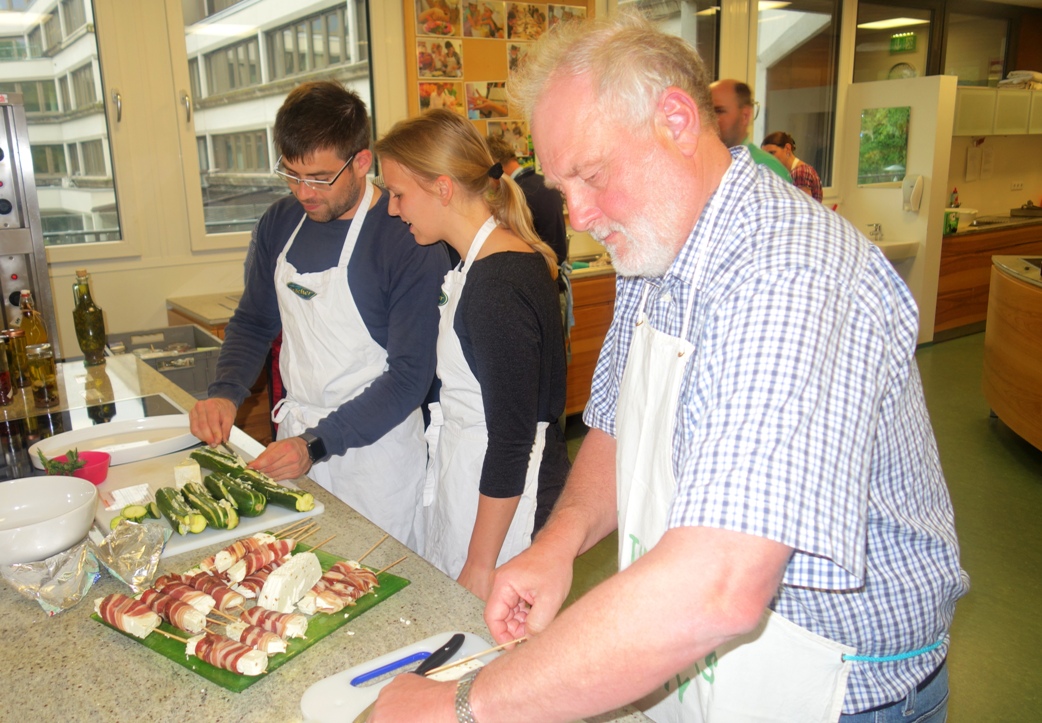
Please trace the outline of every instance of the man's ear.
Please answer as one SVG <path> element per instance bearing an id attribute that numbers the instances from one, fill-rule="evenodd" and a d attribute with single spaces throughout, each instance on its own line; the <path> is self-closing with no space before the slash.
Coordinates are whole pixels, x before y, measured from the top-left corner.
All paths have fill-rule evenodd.
<path id="1" fill-rule="evenodd" d="M 357 175 L 362 176 L 366 175 L 371 167 L 373 162 L 373 153 L 368 149 L 363 149 L 355 154 L 355 157 L 352 162 L 352 167 Z"/>
<path id="2" fill-rule="evenodd" d="M 656 114 L 658 123 L 684 154 L 692 154 L 697 147 L 701 129 L 701 118 L 697 104 L 687 93 L 679 88 L 671 86 L 665 90 L 660 100 Z"/>

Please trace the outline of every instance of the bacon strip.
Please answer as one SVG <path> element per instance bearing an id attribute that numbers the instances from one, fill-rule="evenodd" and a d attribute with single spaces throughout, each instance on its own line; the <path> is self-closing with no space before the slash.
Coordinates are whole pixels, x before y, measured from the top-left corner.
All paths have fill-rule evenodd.
<path id="1" fill-rule="evenodd" d="M 103 598 L 95 599 L 95 609 L 97 613 L 104 621 L 120 630 L 141 638 L 145 637 L 160 624 L 160 617 L 154 612 L 141 602 L 120 593 L 114 593 Z"/>
<path id="2" fill-rule="evenodd" d="M 163 575 L 155 581 L 154 588 L 188 604 L 205 615 L 210 613 L 216 605 L 214 598 L 177 579 L 175 575 Z"/>
<path id="3" fill-rule="evenodd" d="M 254 607 L 240 614 L 240 619 L 248 624 L 257 626 L 274 633 L 285 639 L 291 637 L 304 637 L 307 626 L 307 618 L 301 614 L 283 613 L 258 607 Z"/>
<path id="4" fill-rule="evenodd" d="M 289 555 L 295 545 L 294 540 L 279 540 L 252 551 L 229 568 L 226 573 L 228 580 L 232 582 L 239 582 L 251 574 L 273 562 L 281 561 Z"/>
<path id="5" fill-rule="evenodd" d="M 182 581 L 194 588 L 214 598 L 217 609 L 223 612 L 231 608 L 236 608 L 242 606 L 244 602 L 244 596 L 231 589 L 223 580 L 214 575 L 206 573 L 202 573 L 193 576 L 182 577 Z"/>
<path id="6" fill-rule="evenodd" d="M 160 591 L 151 588 L 144 591 L 139 600 L 146 605 L 170 624 L 190 634 L 197 634 L 205 631 L 206 619 L 202 613 L 186 603 Z"/>
<path id="7" fill-rule="evenodd" d="M 275 541 L 275 538 L 269 535 L 262 535 L 239 539 L 231 545 L 218 552 L 214 557 L 214 565 L 217 571 L 223 573 L 235 563 L 242 559 L 245 555 L 254 550 L 260 549 Z"/>
<path id="8" fill-rule="evenodd" d="M 249 625 L 242 621 L 229 624 L 225 627 L 226 635 L 230 638 L 270 655 L 285 652 L 287 648 L 285 641 L 276 634 L 255 625 Z"/>
<path id="9" fill-rule="evenodd" d="M 278 567 L 279 563 L 273 562 L 247 576 L 237 584 L 237 588 L 244 594 L 252 598 L 258 595 L 271 572 Z"/>
<path id="10" fill-rule="evenodd" d="M 194 648 L 191 654 L 214 666 L 240 674 L 258 674 L 264 670 L 250 670 L 244 669 L 243 662 L 254 657 L 252 653 L 260 653 L 249 646 L 222 636 L 211 633 L 207 633 L 197 640 L 193 638 Z M 266 655 L 264 664 L 266 668 Z"/>

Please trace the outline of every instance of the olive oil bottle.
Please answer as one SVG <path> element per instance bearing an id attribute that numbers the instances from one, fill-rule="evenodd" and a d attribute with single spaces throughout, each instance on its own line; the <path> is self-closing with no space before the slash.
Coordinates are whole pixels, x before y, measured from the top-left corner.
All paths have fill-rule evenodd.
<path id="1" fill-rule="evenodd" d="M 95 303 L 91 295 L 89 284 L 89 277 L 85 269 L 77 269 L 73 287 L 74 303 L 73 315 L 75 331 L 78 344 L 84 355 L 84 366 L 96 366 L 105 363 L 105 350 L 107 339 L 102 309 Z"/>
<path id="2" fill-rule="evenodd" d="M 34 307 L 31 290 L 23 289 L 20 293 L 20 308 L 22 316 L 20 327 L 25 333 L 26 346 L 45 343 L 49 341 L 43 317 Z"/>

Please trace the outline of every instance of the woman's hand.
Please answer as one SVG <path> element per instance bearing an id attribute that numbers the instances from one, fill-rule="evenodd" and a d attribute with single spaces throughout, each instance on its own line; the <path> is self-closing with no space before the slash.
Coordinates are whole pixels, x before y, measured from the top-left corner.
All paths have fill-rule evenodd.
<path id="1" fill-rule="evenodd" d="M 457 582 L 465 587 L 484 602 L 487 600 L 491 591 L 494 568 L 488 568 L 480 565 L 472 564 L 469 558 L 464 565 L 458 578 Z"/>

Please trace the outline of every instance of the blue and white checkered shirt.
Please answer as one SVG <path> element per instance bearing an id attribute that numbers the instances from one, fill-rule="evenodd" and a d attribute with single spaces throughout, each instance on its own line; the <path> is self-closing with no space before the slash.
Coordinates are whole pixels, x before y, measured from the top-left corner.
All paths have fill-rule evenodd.
<path id="1" fill-rule="evenodd" d="M 746 148 L 732 149 L 733 162 L 671 268 L 660 279 L 618 278 L 614 319 L 597 365 L 584 422 L 614 435 L 617 398 L 644 283 L 651 284 L 646 310 L 653 328 L 679 337 L 690 294 L 695 294 L 687 338 L 696 347 L 682 386 L 672 447 L 677 486 L 668 525 L 720 528 L 761 536 L 795 548 L 773 609 L 805 629 L 856 648 L 859 655 L 888 656 L 919 649 L 944 638 L 944 644 L 931 652 L 897 662 L 857 662 L 852 669 L 843 711 L 850 714 L 902 699 L 945 658 L 955 601 L 968 590 L 968 577 L 961 569 L 952 511 L 914 359 L 919 321 L 915 301 L 886 258 L 845 220 L 751 161 Z"/>

